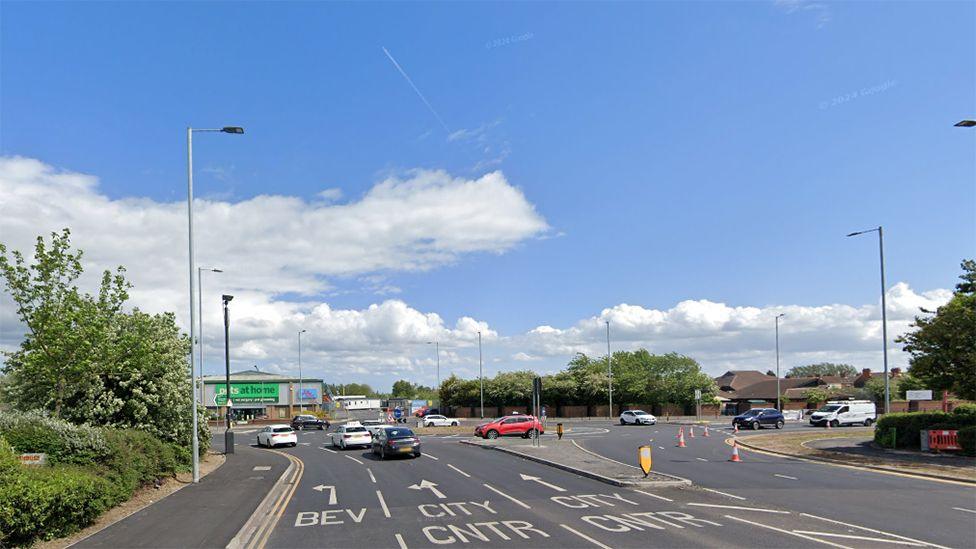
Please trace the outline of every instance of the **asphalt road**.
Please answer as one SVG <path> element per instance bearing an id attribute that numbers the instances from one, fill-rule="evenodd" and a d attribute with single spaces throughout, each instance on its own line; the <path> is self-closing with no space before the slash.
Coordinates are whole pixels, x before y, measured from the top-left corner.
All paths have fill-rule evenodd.
<path id="1" fill-rule="evenodd" d="M 716 492 L 694 487 L 642 491 L 615 487 L 503 453 L 458 444 L 458 437 L 423 437 L 424 457 L 380 461 L 363 449 L 332 449 L 327 432 L 300 431 L 298 447 L 278 450 L 302 459 L 305 472 L 266 543 L 266 547 L 429 547 L 441 545 L 547 547 L 791 547 L 824 546 L 859 547 L 936 546 L 973 547 L 976 543 L 976 491 L 970 488 L 744 454 L 745 463 L 729 463 L 724 437 L 697 438 L 681 451 L 674 448 L 673 427 L 618 427 L 589 422 L 574 427 L 572 439 L 587 448 L 629 463 L 638 444 L 654 437 L 655 469 L 688 478 Z M 543 444 L 556 443 L 551 437 L 544 437 Z"/>

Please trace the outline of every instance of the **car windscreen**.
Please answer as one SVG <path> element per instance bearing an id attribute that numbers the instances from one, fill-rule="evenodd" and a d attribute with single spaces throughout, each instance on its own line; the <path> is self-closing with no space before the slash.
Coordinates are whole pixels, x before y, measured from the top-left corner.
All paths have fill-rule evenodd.
<path id="1" fill-rule="evenodd" d="M 841 407 L 838 405 L 831 405 L 829 406 L 825 406 L 818 410 L 818 412 L 832 412 L 836 411 Z"/>
<path id="2" fill-rule="evenodd" d="M 647 412 L 641 411 L 634 411 L 633 414 L 638 416 L 649 415 Z"/>
<path id="3" fill-rule="evenodd" d="M 754 409 L 748 411 L 743 414 L 745 416 L 752 416 L 760 414 L 763 411 L 758 409 Z"/>
<path id="4" fill-rule="evenodd" d="M 399 428 L 395 429 L 387 429 L 386 434 L 389 439 L 396 439 L 411 438 L 415 436 L 413 432 L 409 429 L 403 428 Z"/>
<path id="5" fill-rule="evenodd" d="M 347 433 L 352 433 L 367 432 L 367 430 L 363 427 L 347 427 L 345 431 Z"/>
<path id="6" fill-rule="evenodd" d="M 289 433 L 293 432 L 293 429 L 289 427 L 284 427 L 280 428 L 274 428 L 273 431 L 275 433 Z"/>

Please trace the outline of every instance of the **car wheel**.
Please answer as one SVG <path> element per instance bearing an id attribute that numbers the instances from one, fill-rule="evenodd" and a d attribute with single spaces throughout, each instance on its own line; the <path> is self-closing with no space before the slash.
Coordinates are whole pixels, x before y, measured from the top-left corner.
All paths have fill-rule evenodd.
<path id="1" fill-rule="evenodd" d="M 534 428 L 529 430 L 526 434 L 526 438 L 531 439 L 537 438 L 539 435 L 539 430 Z"/>
<path id="2" fill-rule="evenodd" d="M 290 444 L 292 447 L 296 447 L 297 446 L 297 442 L 294 442 Z"/>
<path id="3" fill-rule="evenodd" d="M 321 423 L 318 427 L 319 430 L 324 430 L 324 427 Z"/>
<path id="4" fill-rule="evenodd" d="M 777 430 L 778 429 L 782 429 L 784 425 L 784 423 L 782 420 L 778 420 L 775 426 Z"/>
<path id="5" fill-rule="evenodd" d="M 626 423 L 624 419 L 622 417 L 620 420 L 620 425 L 626 425 Z"/>
<path id="6" fill-rule="evenodd" d="M 831 422 L 830 420 L 830 425 L 835 428 L 840 426 L 840 422 L 837 420 L 832 420 Z"/>
<path id="7" fill-rule="evenodd" d="M 413 455 L 414 458 L 418 458 L 421 457 L 422 454 L 419 450 L 417 453 L 416 451 Z"/>
<path id="8" fill-rule="evenodd" d="M 758 421 L 754 421 L 751 425 L 752 430 L 759 430 L 760 428 L 760 424 Z"/>
<path id="9" fill-rule="evenodd" d="M 303 430 L 303 425 L 299 424 L 296 428 L 296 430 L 300 431 Z"/>
<path id="10" fill-rule="evenodd" d="M 451 426 L 455 427 L 459 426 L 459 423 L 455 421 L 451 423 Z"/>
<path id="11" fill-rule="evenodd" d="M 380 452 L 380 458 L 381 460 L 385 460 L 386 458 L 385 451 L 385 447 L 381 447 Z"/>
<path id="12" fill-rule="evenodd" d="M 494 430 L 489 430 L 486 435 L 487 440 L 488 439 L 497 439 L 499 435 L 498 431 Z"/>
<path id="13" fill-rule="evenodd" d="M 864 421 L 864 426 L 867 427 L 871 425 L 872 424 L 872 420 L 870 419 L 868 419 Z"/>

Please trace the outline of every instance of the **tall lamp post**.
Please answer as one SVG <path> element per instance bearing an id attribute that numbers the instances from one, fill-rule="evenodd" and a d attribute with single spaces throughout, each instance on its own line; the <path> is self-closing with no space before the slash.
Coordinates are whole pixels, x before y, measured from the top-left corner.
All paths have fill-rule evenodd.
<path id="1" fill-rule="evenodd" d="M 226 421 L 225 440 L 225 454 L 234 454 L 234 434 L 231 428 L 231 411 L 232 407 L 230 377 L 229 354 L 229 310 L 228 306 L 229 302 L 233 300 L 233 296 L 224 294 L 222 299 L 224 322 L 225 348 L 225 382 L 226 400 L 225 404 L 226 410 L 225 417 Z"/>
<path id="2" fill-rule="evenodd" d="M 890 385 L 888 364 L 887 341 L 886 306 L 886 292 L 883 239 L 883 226 L 875 228 L 851 233 L 845 236 L 851 237 L 872 232 L 878 232 L 880 263 L 881 297 L 882 327 L 883 347 L 884 381 L 885 379 L 884 404 L 884 411 L 887 415 L 890 410 Z"/>
<path id="3" fill-rule="evenodd" d="M 298 332 L 298 355 L 299 377 L 299 413 L 301 414 L 303 410 L 303 403 L 304 399 L 303 390 L 303 377 L 302 372 L 301 349 L 301 335 L 307 331 L 303 329 Z"/>
<path id="4" fill-rule="evenodd" d="M 233 134 L 244 134 L 243 128 L 227 126 L 219 129 L 195 129 L 191 127 L 187 127 L 187 165 L 188 187 L 187 197 L 188 207 L 188 244 L 189 286 L 190 330 L 191 348 L 190 353 L 191 375 L 192 445 L 192 475 L 194 483 L 199 482 L 199 446 L 197 421 L 196 368 L 193 345 L 199 344 L 197 337 L 197 317 L 195 308 L 193 307 L 196 288 L 194 282 L 195 263 L 193 229 L 193 178 L 192 155 L 192 137 L 194 132 L 219 132 Z"/>
<path id="5" fill-rule="evenodd" d="M 612 361 L 610 343 L 610 322 L 606 321 L 607 342 L 608 376 L 609 398 L 609 410 L 608 414 L 611 421 L 613 420 L 612 396 L 613 392 L 612 377 Z"/>
<path id="6" fill-rule="evenodd" d="M 775 335 L 776 357 L 776 376 L 777 406 L 777 410 L 782 411 L 781 404 L 780 372 L 779 340 L 779 334 L 778 327 L 780 318 L 786 316 L 786 313 L 781 313 L 775 316 Z"/>
<path id="7" fill-rule="evenodd" d="M 480 331 L 478 331 L 479 361 L 479 370 L 480 392 L 480 415 L 483 420 L 484 417 L 484 385 L 483 366 L 482 343 L 482 335 Z"/>
<path id="8" fill-rule="evenodd" d="M 436 366 L 436 387 L 438 391 L 438 408 L 440 408 L 440 402 L 439 393 L 440 385 L 439 360 L 439 342 L 435 340 L 436 341 L 428 341 L 427 344 L 432 344 L 435 346 Z"/>

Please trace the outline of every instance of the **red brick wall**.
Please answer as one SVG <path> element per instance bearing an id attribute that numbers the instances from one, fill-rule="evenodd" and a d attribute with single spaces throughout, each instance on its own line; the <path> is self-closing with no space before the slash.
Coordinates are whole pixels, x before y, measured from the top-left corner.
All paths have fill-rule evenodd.
<path id="1" fill-rule="evenodd" d="M 512 415 L 516 413 L 526 415 L 530 414 L 529 407 L 523 406 L 506 406 L 501 409 L 502 411 L 500 415 Z M 487 414 L 487 408 L 486 411 Z"/>
<path id="2" fill-rule="evenodd" d="M 588 413 L 588 406 L 558 406 L 558 416 L 570 418 L 577 417 L 587 417 Z"/>
<path id="3" fill-rule="evenodd" d="M 592 417 L 607 417 L 610 409 L 608 405 L 595 405 L 589 407 L 589 415 Z M 614 417 L 619 416 L 620 406 L 615 404 L 613 407 L 614 412 L 613 415 Z"/>

